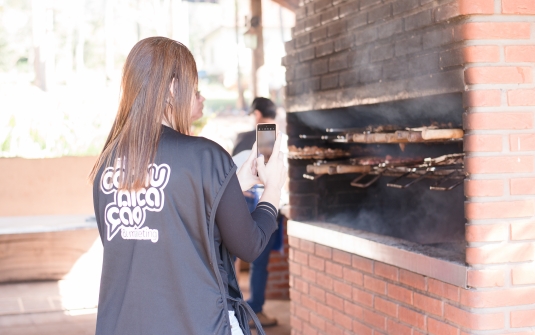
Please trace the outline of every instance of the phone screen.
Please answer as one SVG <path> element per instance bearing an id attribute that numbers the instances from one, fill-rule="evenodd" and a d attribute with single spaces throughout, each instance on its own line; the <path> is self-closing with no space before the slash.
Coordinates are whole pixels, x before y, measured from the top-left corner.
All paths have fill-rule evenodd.
<path id="1" fill-rule="evenodd" d="M 264 162 L 267 164 L 273 151 L 274 146 L 276 138 L 276 124 L 257 124 L 257 139 L 258 157 L 260 154 L 264 155 Z"/>

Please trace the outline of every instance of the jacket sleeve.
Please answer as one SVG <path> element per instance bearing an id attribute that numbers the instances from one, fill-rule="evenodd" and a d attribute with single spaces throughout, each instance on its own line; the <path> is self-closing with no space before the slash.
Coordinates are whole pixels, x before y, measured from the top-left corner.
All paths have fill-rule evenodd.
<path id="1" fill-rule="evenodd" d="M 216 212 L 215 222 L 218 226 L 223 242 L 230 253 L 248 262 L 252 262 L 261 254 L 273 233 L 277 228 L 276 218 L 277 212 L 274 206 L 267 202 L 262 202 L 258 204 L 255 210 L 251 213 L 249 211 L 239 184 L 236 174 L 233 174 L 223 194 Z"/>

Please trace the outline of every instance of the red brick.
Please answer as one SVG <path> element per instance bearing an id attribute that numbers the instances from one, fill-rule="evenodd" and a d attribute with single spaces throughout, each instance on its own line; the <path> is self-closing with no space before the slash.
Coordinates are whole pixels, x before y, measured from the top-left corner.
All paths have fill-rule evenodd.
<path id="1" fill-rule="evenodd" d="M 325 269 L 327 274 L 340 278 L 343 278 L 343 268 L 341 265 L 328 261 L 326 261 L 325 264 Z"/>
<path id="2" fill-rule="evenodd" d="M 362 316 L 363 308 L 359 306 L 348 301 L 344 301 L 344 312 L 348 315 L 350 316 L 354 319 L 362 319 Z"/>
<path id="3" fill-rule="evenodd" d="M 333 287 L 333 279 L 330 277 L 322 273 L 317 273 L 316 276 L 316 283 L 321 287 L 327 290 L 328 291 L 332 291 Z"/>
<path id="4" fill-rule="evenodd" d="M 498 90 L 478 90 L 476 91 L 468 91 L 464 92 L 463 97 L 463 103 L 465 107 L 483 107 L 500 106 L 501 102 L 501 92 Z"/>
<path id="5" fill-rule="evenodd" d="M 430 334 L 437 335 L 458 335 L 459 333 L 459 329 L 455 327 L 440 321 L 430 318 L 428 320 L 428 330 Z"/>
<path id="6" fill-rule="evenodd" d="M 314 298 L 315 299 L 321 303 L 324 303 L 325 301 L 325 290 L 313 285 L 310 285 L 310 297 Z"/>
<path id="7" fill-rule="evenodd" d="M 353 332 L 360 335 L 372 335 L 373 333 L 373 329 L 365 325 L 358 321 L 353 321 Z"/>
<path id="8" fill-rule="evenodd" d="M 357 288 L 353 288 L 353 299 L 354 301 L 367 306 L 372 307 L 373 305 L 373 295 L 365 291 L 361 290 Z"/>
<path id="9" fill-rule="evenodd" d="M 352 270 L 348 268 L 343 268 L 343 276 L 344 280 L 348 281 L 357 285 L 362 286 L 363 284 L 363 274 L 357 271 Z"/>
<path id="10" fill-rule="evenodd" d="M 345 310 L 344 309 L 344 300 L 332 294 L 327 292 L 326 295 L 326 303 L 327 305 L 341 311 Z"/>
<path id="11" fill-rule="evenodd" d="M 529 265 L 514 267 L 512 270 L 512 275 L 511 273 L 512 281 L 513 285 L 520 285 L 535 284 L 535 266 L 531 264 Z"/>
<path id="12" fill-rule="evenodd" d="M 444 303 L 440 300 L 432 298 L 422 294 L 414 293 L 414 306 L 426 312 L 439 316 L 443 316 L 443 307 Z"/>
<path id="13" fill-rule="evenodd" d="M 512 130 L 521 129 L 532 129 L 534 124 L 533 121 L 534 117 L 533 113 L 501 113 L 496 112 L 492 113 L 470 113 L 464 115 L 464 125 L 465 129 L 476 130 L 497 130 L 514 129 Z"/>
<path id="14" fill-rule="evenodd" d="M 321 258 L 312 255 L 308 255 L 308 263 L 310 267 L 319 271 L 324 271 L 325 267 L 325 261 Z"/>
<path id="15" fill-rule="evenodd" d="M 363 309 L 363 313 L 362 317 L 364 322 L 380 330 L 386 330 L 386 317 L 383 316 L 377 313 L 370 311 L 366 309 Z"/>
<path id="16" fill-rule="evenodd" d="M 535 194 L 535 178 L 515 178 L 510 180 L 510 191 L 512 195 L 531 195 Z"/>
<path id="17" fill-rule="evenodd" d="M 330 322 L 326 322 L 326 332 L 327 334 L 338 335 L 344 335 L 344 329 Z M 350 329 L 351 331 L 351 328 Z"/>
<path id="18" fill-rule="evenodd" d="M 305 240 L 301 240 L 300 245 L 300 249 L 308 253 L 314 254 L 314 242 L 312 242 Z"/>
<path id="19" fill-rule="evenodd" d="M 302 271 L 301 265 L 296 263 L 292 261 L 289 261 L 289 269 L 292 274 L 296 276 L 301 276 L 301 269 Z"/>
<path id="20" fill-rule="evenodd" d="M 528 173 L 534 171 L 534 156 L 499 156 L 497 157 L 468 157 L 465 159 L 466 171 L 471 174 L 492 173 Z"/>
<path id="21" fill-rule="evenodd" d="M 389 279 L 393 281 L 397 281 L 398 279 L 398 268 L 393 266 L 378 262 L 375 263 L 374 273 L 379 276 Z"/>
<path id="22" fill-rule="evenodd" d="M 301 301 L 301 303 L 305 306 L 306 306 L 312 310 L 315 310 L 316 302 L 313 298 L 317 298 L 310 295 L 311 296 L 302 294 L 300 295 Z M 324 300 L 324 296 L 323 299 L 320 301 L 323 302 Z M 313 289 L 309 290 L 312 291 L 312 290 Z"/>
<path id="23" fill-rule="evenodd" d="M 413 293 L 412 291 L 402 287 L 388 283 L 387 287 L 388 291 L 388 297 L 402 302 L 408 304 L 412 304 L 413 302 Z"/>
<path id="24" fill-rule="evenodd" d="M 400 282 L 404 284 L 418 289 L 424 291 L 427 289 L 426 281 L 425 277 L 419 274 L 402 269 L 400 269 L 399 280 Z"/>
<path id="25" fill-rule="evenodd" d="M 317 244 L 315 246 L 315 254 L 320 257 L 327 259 L 331 259 L 332 255 L 332 248 L 325 246 Z"/>
<path id="26" fill-rule="evenodd" d="M 459 287 L 458 287 L 430 278 L 428 280 L 428 291 L 431 293 L 450 300 L 455 301 L 459 301 Z"/>
<path id="27" fill-rule="evenodd" d="M 463 59 L 465 63 L 487 63 L 487 62 L 491 63 L 500 61 L 500 46 L 469 46 L 462 49 Z M 469 1 L 471 0 L 464 0 Z"/>
<path id="28" fill-rule="evenodd" d="M 348 330 L 351 330 L 352 328 L 352 319 L 348 316 L 342 313 L 335 310 L 334 312 L 333 310 L 333 321 L 337 324 L 343 327 Z"/>
<path id="29" fill-rule="evenodd" d="M 466 40 L 483 39 L 530 39 L 530 24 L 526 22 L 471 22 L 463 24 L 459 30 L 460 36 L 456 36 L 456 40 L 462 39 Z"/>
<path id="30" fill-rule="evenodd" d="M 307 309 L 299 305 L 295 305 L 294 308 L 294 312 L 296 316 L 302 320 L 309 322 L 310 311 Z"/>
<path id="31" fill-rule="evenodd" d="M 332 251 L 332 257 L 333 261 L 343 264 L 347 265 L 351 265 L 351 254 L 348 253 L 340 250 L 334 249 Z"/>
<path id="32" fill-rule="evenodd" d="M 533 244 L 529 243 L 512 243 L 508 244 L 494 244 L 481 247 L 470 247 L 466 249 L 466 262 L 470 264 L 482 264 L 505 263 L 531 261 L 534 257 L 534 251 Z"/>
<path id="33" fill-rule="evenodd" d="M 534 207 L 534 202 L 530 200 L 524 200 L 520 201 L 498 202 L 486 202 L 482 203 L 476 202 L 465 202 L 465 217 L 468 219 L 481 219 L 504 218 L 511 218 L 530 217 L 535 214 Z"/>
<path id="34" fill-rule="evenodd" d="M 461 304 L 468 307 L 475 308 L 484 308 L 501 307 L 512 306 L 527 305 L 535 303 L 535 287 L 514 287 L 516 288 L 511 288 L 488 291 L 470 290 L 463 290 L 461 293 Z"/>
<path id="35" fill-rule="evenodd" d="M 531 0 L 502 0 L 502 12 L 506 14 L 535 14 L 535 3 Z"/>
<path id="36" fill-rule="evenodd" d="M 372 260 L 364 258 L 359 256 L 353 255 L 352 260 L 352 267 L 365 272 L 372 273 L 373 273 L 373 266 L 374 262 Z"/>
<path id="37" fill-rule="evenodd" d="M 511 239 L 514 240 L 530 240 L 535 239 L 535 222 L 521 222 L 517 223 L 512 223 L 511 226 Z"/>
<path id="38" fill-rule="evenodd" d="M 483 225 L 467 225 L 465 231 L 466 241 L 471 242 L 478 242 L 483 241 L 487 242 L 492 241 L 503 241 L 508 239 L 509 235 L 509 226 L 506 224 L 487 224 Z"/>
<path id="39" fill-rule="evenodd" d="M 293 247 L 298 248 L 300 247 L 300 239 L 292 236 L 288 236 L 288 244 Z"/>
<path id="40" fill-rule="evenodd" d="M 464 150 L 470 152 L 502 152 L 502 142 L 503 137 L 500 135 L 481 135 L 466 135 L 464 138 Z"/>
<path id="41" fill-rule="evenodd" d="M 423 314 L 406 308 L 401 306 L 399 306 L 398 315 L 399 313 L 399 320 L 409 324 L 423 330 L 427 329 L 426 328 L 426 316 Z"/>
<path id="42" fill-rule="evenodd" d="M 325 331 L 325 320 L 316 314 L 315 313 L 311 313 L 310 316 L 310 324 L 320 330 Z"/>
<path id="43" fill-rule="evenodd" d="M 295 289 L 300 292 L 303 293 L 307 294 L 308 292 L 309 287 L 308 283 L 298 278 L 295 278 L 294 281 Z"/>
<path id="44" fill-rule="evenodd" d="M 482 67 L 472 67 L 465 70 L 465 80 L 467 84 L 499 84 L 532 83 L 532 69 L 527 67 L 500 67 L 496 66 L 488 67 L 480 66 Z"/>
<path id="45" fill-rule="evenodd" d="M 319 334 L 317 330 L 318 329 L 313 328 L 310 324 L 306 323 L 304 323 L 303 326 L 303 334 L 310 335 L 317 335 Z"/>
<path id="46" fill-rule="evenodd" d="M 483 180 L 465 179 L 464 186 L 464 190 L 465 196 L 470 197 L 495 197 L 502 196 L 504 192 L 504 181 L 499 179 L 491 180 Z"/>
<path id="47" fill-rule="evenodd" d="M 507 91 L 508 103 L 511 106 L 535 106 L 535 89 L 518 89 L 516 90 L 511 90 Z"/>
<path id="48" fill-rule="evenodd" d="M 352 287 L 349 285 L 337 280 L 334 280 L 333 283 L 334 292 L 339 295 L 346 298 L 351 299 L 352 297 Z"/>
<path id="49" fill-rule="evenodd" d="M 384 294 L 386 294 L 386 282 L 383 281 L 378 279 L 373 278 L 368 276 L 364 276 L 364 287 L 368 289 L 377 293 Z"/>
<path id="50" fill-rule="evenodd" d="M 535 326 L 535 310 L 521 310 L 517 311 L 512 311 L 510 315 L 510 319 L 511 327 L 515 328 Z"/>
<path id="51" fill-rule="evenodd" d="M 483 270 L 470 269 L 467 273 L 467 282 L 468 286 L 473 287 L 479 288 L 488 287 L 501 287 L 505 285 L 505 271 L 503 270 L 481 269 Z"/>
<path id="52" fill-rule="evenodd" d="M 477 14 L 494 14 L 494 0 L 459 0 L 460 15 Z"/>
<path id="53" fill-rule="evenodd" d="M 298 319 L 295 315 L 291 315 L 290 319 L 290 323 L 292 330 L 302 331 L 303 329 L 303 324 L 302 320 Z"/>
<path id="54" fill-rule="evenodd" d="M 506 62 L 535 62 L 535 45 L 521 45 L 517 46 L 505 46 L 505 58 Z"/>
<path id="55" fill-rule="evenodd" d="M 301 303 L 301 293 L 296 290 L 292 288 L 290 288 L 289 291 L 289 293 L 291 301 L 298 303 Z"/>
<path id="56" fill-rule="evenodd" d="M 293 260 L 298 263 L 304 265 L 308 265 L 308 255 L 305 253 L 301 251 L 291 249 L 293 250 Z"/>
<path id="57" fill-rule="evenodd" d="M 303 266 L 301 270 L 301 274 L 302 278 L 303 279 L 309 282 L 314 283 L 316 282 L 316 271 L 313 270 L 305 266 Z"/>
<path id="58" fill-rule="evenodd" d="M 375 299 L 374 306 L 375 310 L 382 312 L 395 318 L 397 317 L 397 311 L 398 305 L 389 301 L 386 300 L 379 297 L 375 297 Z"/>
<path id="59" fill-rule="evenodd" d="M 333 310 L 332 308 L 322 304 L 317 304 L 316 307 L 315 311 L 321 316 L 322 316 L 327 319 L 332 320 L 333 318 Z"/>
<path id="60" fill-rule="evenodd" d="M 444 315 L 447 320 L 458 325 L 471 329 L 476 330 L 485 330 L 500 329 L 505 326 L 505 316 L 503 313 L 481 314 L 466 311 L 450 305 L 445 303 Z"/>
<path id="61" fill-rule="evenodd" d="M 412 330 L 411 328 L 396 322 L 388 318 L 387 323 L 387 330 L 389 334 L 404 335 L 412 335 Z"/>
<path id="62" fill-rule="evenodd" d="M 514 152 L 517 151 L 535 151 L 535 134 L 511 134 L 510 137 L 510 150 Z"/>

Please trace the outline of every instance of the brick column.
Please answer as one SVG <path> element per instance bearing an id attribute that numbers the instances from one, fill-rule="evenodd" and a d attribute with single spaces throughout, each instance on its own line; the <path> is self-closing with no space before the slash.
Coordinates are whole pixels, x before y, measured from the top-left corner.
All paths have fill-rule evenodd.
<path id="1" fill-rule="evenodd" d="M 534 167 L 535 147 L 534 115 L 535 109 L 535 85 L 533 75 L 535 54 L 535 1 L 526 0 L 478 1 L 466 0 L 464 9 L 470 14 L 469 21 L 455 28 L 454 34 L 464 41 L 462 49 L 457 51 L 463 60 L 466 88 L 464 99 L 466 112 L 464 116 L 466 162 L 466 170 L 470 175 L 465 182 L 465 194 L 467 198 L 465 209 L 467 221 L 466 234 L 467 246 L 466 261 L 472 267 L 468 274 L 469 290 L 461 290 L 459 313 L 465 313 L 467 327 L 473 329 L 501 329 L 498 334 L 532 334 L 535 323 L 535 269 L 534 262 L 535 219 L 535 171 Z M 493 327 L 486 327 L 481 321 L 489 316 L 501 322 L 494 322 Z M 496 333 L 490 331 L 476 334 Z"/>
<path id="2" fill-rule="evenodd" d="M 269 272 L 265 295 L 266 299 L 278 299 L 285 300 L 289 299 L 289 272 L 288 255 L 289 251 L 288 238 L 286 229 L 287 225 L 287 221 L 285 217 L 283 224 L 283 245 L 281 251 L 271 251 L 268 267 L 268 272 Z"/>

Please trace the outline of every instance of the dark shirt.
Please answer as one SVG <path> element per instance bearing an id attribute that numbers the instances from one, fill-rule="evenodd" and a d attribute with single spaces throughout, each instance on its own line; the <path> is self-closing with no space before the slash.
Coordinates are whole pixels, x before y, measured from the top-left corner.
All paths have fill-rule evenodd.
<path id="1" fill-rule="evenodd" d="M 233 156 L 243 151 L 247 150 L 251 150 L 253 145 L 256 140 L 256 132 L 257 131 L 253 130 L 252 131 L 240 133 L 237 137 L 235 143 L 236 143 L 232 153 L 232 157 Z"/>
<path id="2" fill-rule="evenodd" d="M 204 138 L 183 135 L 164 126 L 154 163 L 148 167 L 148 186 L 134 192 L 118 191 L 115 183 L 118 167 L 102 167 L 94 182 L 94 202 L 98 227 L 104 247 L 104 255 L 97 320 L 97 335 L 122 334 L 221 334 L 229 332 L 227 306 L 222 300 L 230 293 L 227 283 L 236 281 L 231 268 L 220 266 L 228 254 L 220 252 L 225 248 L 242 259 L 252 260 L 260 254 L 277 227 L 274 207 L 266 203 L 259 204 L 254 212 L 250 214 L 235 173 L 236 168 L 230 156 L 217 144 Z"/>
<path id="3" fill-rule="evenodd" d="M 277 228 L 276 218 L 277 212 L 274 206 L 267 202 L 261 202 L 257 205 L 255 210 L 249 214 L 249 210 L 236 175 L 234 173 L 222 197 L 216 213 L 216 225 L 214 233 L 214 237 L 218 262 L 218 267 L 225 287 L 228 287 L 228 274 L 225 269 L 221 255 L 221 246 L 223 242 L 231 254 L 247 262 L 253 262 L 261 253 L 264 249 L 272 234 Z M 230 302 L 228 308 L 231 309 Z"/>

